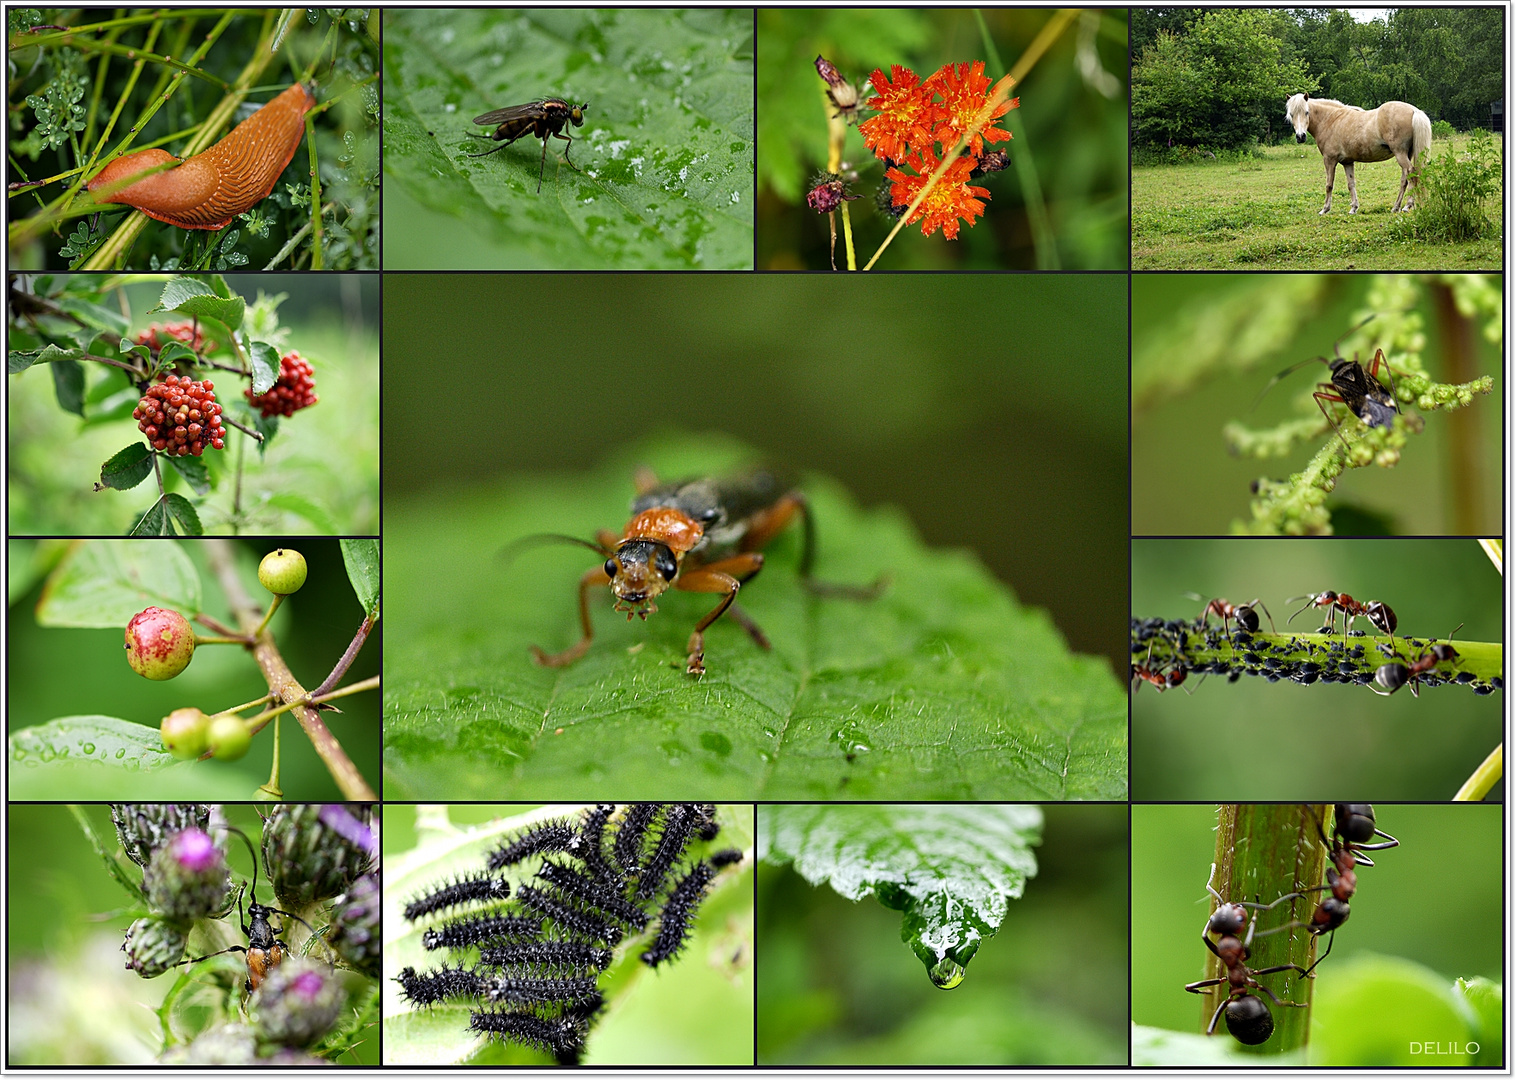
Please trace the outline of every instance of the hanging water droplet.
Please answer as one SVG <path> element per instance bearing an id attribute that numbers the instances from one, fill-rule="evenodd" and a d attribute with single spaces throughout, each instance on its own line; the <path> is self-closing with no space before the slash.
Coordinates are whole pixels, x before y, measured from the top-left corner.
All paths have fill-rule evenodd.
<path id="1" fill-rule="evenodd" d="M 953 989 L 962 982 L 966 974 L 965 968 L 951 958 L 945 958 L 929 968 L 929 975 L 934 985 L 945 990 Z"/>

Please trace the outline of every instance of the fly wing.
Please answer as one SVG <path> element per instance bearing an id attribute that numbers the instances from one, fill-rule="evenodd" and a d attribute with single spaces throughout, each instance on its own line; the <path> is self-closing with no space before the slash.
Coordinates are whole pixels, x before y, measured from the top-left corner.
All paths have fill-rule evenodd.
<path id="1" fill-rule="evenodd" d="M 511 106 L 481 114 L 473 119 L 472 123 L 484 125 L 496 125 L 515 120 L 536 120 L 545 116 L 544 101 L 535 101 L 519 105 Z"/>

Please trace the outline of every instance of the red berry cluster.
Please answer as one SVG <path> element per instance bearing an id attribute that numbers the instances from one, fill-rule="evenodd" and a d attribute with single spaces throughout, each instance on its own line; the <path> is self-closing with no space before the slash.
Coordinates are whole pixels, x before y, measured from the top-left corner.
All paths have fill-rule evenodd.
<path id="1" fill-rule="evenodd" d="M 146 345 L 155 350 L 160 349 L 167 341 L 176 340 L 187 345 L 198 354 L 204 351 L 205 339 L 198 326 L 191 322 L 178 321 L 161 324 L 155 322 L 135 337 L 136 344 Z"/>
<path id="2" fill-rule="evenodd" d="M 212 383 L 169 374 L 164 381 L 149 388 L 132 414 L 154 449 L 175 456 L 200 456 L 205 448 L 223 449 L 225 432 L 220 416 L 222 408 L 215 400 Z"/>
<path id="3" fill-rule="evenodd" d="M 254 396 L 249 388 L 243 392 L 251 404 L 259 409 L 264 418 L 274 415 L 290 416 L 298 410 L 315 404 L 319 400 L 314 390 L 313 368 L 296 352 L 291 352 L 281 357 L 280 374 L 274 385 L 265 394 Z"/>

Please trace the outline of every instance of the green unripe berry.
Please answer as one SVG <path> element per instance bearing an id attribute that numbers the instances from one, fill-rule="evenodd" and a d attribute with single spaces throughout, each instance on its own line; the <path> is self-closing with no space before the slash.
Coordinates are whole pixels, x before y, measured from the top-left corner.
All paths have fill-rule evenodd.
<path id="1" fill-rule="evenodd" d="M 261 584 L 273 594 L 283 596 L 295 593 L 304 585 L 307 575 L 307 565 L 303 556 L 293 549 L 281 548 L 269 553 L 260 563 L 259 578 Z"/>
<path id="2" fill-rule="evenodd" d="M 210 718 L 197 708 L 183 708 L 175 710 L 163 719 L 160 726 L 160 732 L 165 748 L 176 758 L 187 760 L 197 758 L 205 752 L 207 746 Z"/>
<path id="3" fill-rule="evenodd" d="M 125 645 L 128 661 L 134 671 L 151 680 L 160 681 L 174 678 L 190 664 L 195 648 L 195 633 L 189 621 L 178 612 L 157 607 L 149 607 L 133 616 L 125 629 Z"/>
<path id="4" fill-rule="evenodd" d="M 246 723 L 240 717 L 230 713 L 224 713 L 211 718 L 207 736 L 207 745 L 216 759 L 226 761 L 238 760 L 248 752 L 251 742 L 251 734 Z"/>

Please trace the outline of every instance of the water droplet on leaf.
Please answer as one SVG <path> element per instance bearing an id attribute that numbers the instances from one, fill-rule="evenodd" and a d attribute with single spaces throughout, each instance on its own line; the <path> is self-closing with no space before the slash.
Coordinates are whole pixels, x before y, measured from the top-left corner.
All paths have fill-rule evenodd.
<path id="1" fill-rule="evenodd" d="M 951 958 L 944 958 L 928 969 L 929 976 L 934 985 L 944 990 L 953 989 L 963 981 L 966 973 L 964 967 Z"/>

